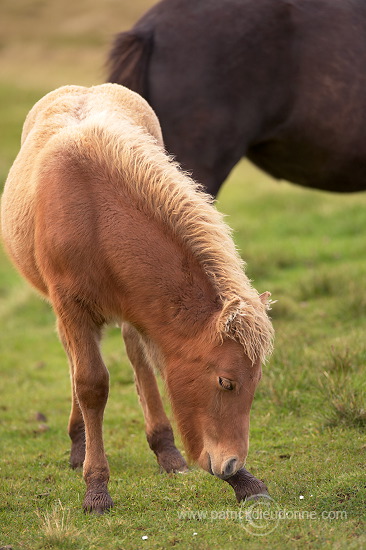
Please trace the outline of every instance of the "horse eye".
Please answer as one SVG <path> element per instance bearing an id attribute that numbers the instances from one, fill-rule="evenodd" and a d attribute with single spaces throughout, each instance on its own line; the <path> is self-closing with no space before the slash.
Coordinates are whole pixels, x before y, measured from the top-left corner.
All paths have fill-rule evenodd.
<path id="1" fill-rule="evenodd" d="M 233 383 L 229 380 L 225 378 L 221 377 L 219 377 L 219 385 L 224 389 L 230 391 L 234 389 L 234 387 Z"/>

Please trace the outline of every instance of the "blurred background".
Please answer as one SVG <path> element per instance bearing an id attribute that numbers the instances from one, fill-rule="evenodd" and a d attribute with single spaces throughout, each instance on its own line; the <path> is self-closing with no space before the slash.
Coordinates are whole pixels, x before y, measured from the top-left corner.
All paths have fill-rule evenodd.
<path id="1" fill-rule="evenodd" d="M 1 188 L 19 142 L 21 126 L 27 113 L 36 100 L 52 89 L 63 85 L 74 84 L 90 86 L 104 82 L 106 78 L 105 60 L 114 35 L 122 30 L 126 30 L 155 2 L 151 0 L 100 0 L 62 0 L 1 0 L 0 7 L 0 182 Z"/>
<path id="2" fill-rule="evenodd" d="M 121 30 L 129 28 L 138 18 L 145 11 L 156 2 L 152 0 L 99 0 L 65 0 L 61 2 L 56 0 L 2 0 L 0 7 L 1 50 L 0 69 L 1 81 L 17 85 L 50 88 L 70 83 L 84 85 L 97 84 L 105 79 L 104 62 L 113 35 Z"/>

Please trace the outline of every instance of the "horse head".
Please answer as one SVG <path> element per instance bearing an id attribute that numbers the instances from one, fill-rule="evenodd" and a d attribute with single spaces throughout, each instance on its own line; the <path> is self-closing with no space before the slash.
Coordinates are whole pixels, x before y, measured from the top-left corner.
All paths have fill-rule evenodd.
<path id="1" fill-rule="evenodd" d="M 168 359 L 165 370 L 165 379 L 178 425 L 187 451 L 191 459 L 196 462 L 205 470 L 223 479 L 227 479 L 236 473 L 244 464 L 248 453 L 249 441 L 249 423 L 250 411 L 255 391 L 261 377 L 262 350 L 261 333 L 257 325 L 256 332 L 250 325 L 254 323 L 252 313 L 247 303 L 238 298 L 234 298 L 224 305 L 220 311 L 212 316 L 209 330 L 202 333 L 195 342 L 189 342 L 186 348 Z M 269 293 L 264 293 L 258 299 L 264 319 Z M 215 334 L 215 338 L 209 335 L 210 329 Z"/>

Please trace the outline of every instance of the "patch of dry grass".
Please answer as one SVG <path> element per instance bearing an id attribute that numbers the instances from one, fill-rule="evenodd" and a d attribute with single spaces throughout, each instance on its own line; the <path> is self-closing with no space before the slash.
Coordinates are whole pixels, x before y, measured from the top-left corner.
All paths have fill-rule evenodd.
<path id="1" fill-rule="evenodd" d="M 101 2 L 94 0 L 80 0 L 76 2 L 60 2 L 53 0 L 2 0 L 1 5 L 0 71 L 1 80 L 37 88 L 52 89 L 65 84 L 93 85 L 104 81 L 106 73 L 104 66 L 106 55 L 115 34 L 130 27 L 154 2 L 150 0 L 136 0 L 132 2 L 117 0 L 106 0 Z"/>
<path id="2" fill-rule="evenodd" d="M 64 507 L 60 500 L 47 512 L 42 512 L 38 509 L 36 512 L 39 522 L 40 530 L 43 536 L 43 545 L 47 548 L 54 548 L 61 545 L 65 550 L 77 548 L 78 544 L 77 540 L 80 536 L 80 531 L 74 524 L 71 515 L 71 510 Z"/>

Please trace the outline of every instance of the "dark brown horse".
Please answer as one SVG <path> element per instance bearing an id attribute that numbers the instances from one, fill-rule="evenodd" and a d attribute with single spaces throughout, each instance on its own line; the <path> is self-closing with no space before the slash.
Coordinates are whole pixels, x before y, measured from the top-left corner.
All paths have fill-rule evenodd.
<path id="1" fill-rule="evenodd" d="M 110 81 L 121 83 L 143 95 L 154 109 L 160 121 L 166 147 L 186 169 L 214 195 L 239 159 L 244 155 L 275 177 L 289 180 L 305 186 L 339 192 L 366 190 L 366 2 L 362 0 L 186 0 L 162 0 L 140 19 L 133 29 L 118 36 L 110 54 Z"/>
<path id="2" fill-rule="evenodd" d="M 33 107 L 24 124 L 21 149 L 9 173 L 1 202 L 1 218 L 3 239 L 10 256 L 21 273 L 50 301 L 56 314 L 59 334 L 70 362 L 73 400 L 69 424 L 72 467 L 83 466 L 86 485 L 85 509 L 102 513 L 113 504 L 108 492 L 109 467 L 104 451 L 102 432 L 103 415 L 108 396 L 109 376 L 100 352 L 102 326 L 110 321 L 121 323 L 128 354 L 135 371 L 135 379 L 145 418 L 147 439 L 161 466 L 167 471 L 186 470 L 187 464 L 175 446 L 172 428 L 163 408 L 153 370 L 158 369 L 164 378 L 181 433 L 190 457 L 206 470 L 232 484 L 238 499 L 265 491 L 265 486 L 242 468 L 248 452 L 249 414 L 255 389 L 261 375 L 261 363 L 271 350 L 273 330 L 266 311 L 269 292 L 259 295 L 246 276 L 228 228 L 206 194 L 168 158 L 163 149 L 159 123 L 151 108 L 140 96 L 114 83 L 88 88 L 69 86 L 51 92 Z"/>

